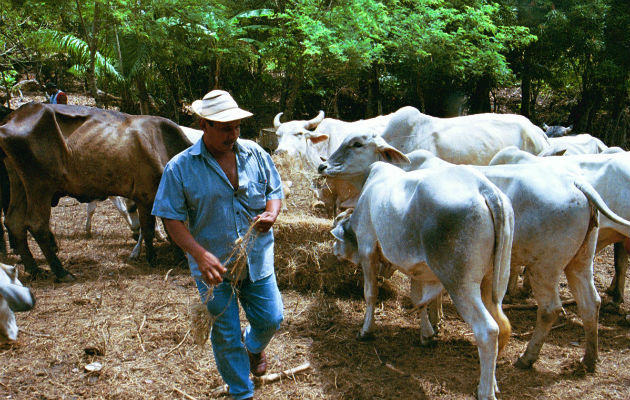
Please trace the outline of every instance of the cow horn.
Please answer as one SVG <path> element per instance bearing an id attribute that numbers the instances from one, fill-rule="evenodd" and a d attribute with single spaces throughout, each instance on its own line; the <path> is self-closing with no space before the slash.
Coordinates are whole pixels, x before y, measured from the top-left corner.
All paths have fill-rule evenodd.
<path id="1" fill-rule="evenodd" d="M 324 118 L 324 111 L 320 110 L 318 115 L 314 118 L 306 122 L 305 129 L 310 129 L 308 130 L 314 129 L 321 123 Z"/>
<path id="2" fill-rule="evenodd" d="M 283 113 L 284 112 L 279 112 L 274 118 L 273 123 L 275 128 L 279 128 L 281 124 L 280 119 L 280 118 Z"/>

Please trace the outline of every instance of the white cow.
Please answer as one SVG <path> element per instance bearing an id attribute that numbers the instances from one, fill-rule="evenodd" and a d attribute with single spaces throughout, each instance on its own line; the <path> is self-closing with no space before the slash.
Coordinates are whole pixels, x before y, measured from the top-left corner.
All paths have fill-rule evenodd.
<path id="1" fill-rule="evenodd" d="M 587 154 L 596 154 L 605 152 L 610 148 L 599 139 L 589 134 L 581 134 L 572 136 L 550 137 L 549 139 L 550 147 L 538 154 L 540 156 L 564 155 Z"/>
<path id="2" fill-rule="evenodd" d="M 541 163 L 549 172 L 559 168 L 568 168 L 577 174 L 581 174 L 597 191 L 612 210 L 617 214 L 626 219 L 630 219 L 630 153 L 624 152 L 597 154 L 587 154 L 557 157 L 537 157 L 513 147 L 509 147 L 497 153 L 490 165 L 501 164 L 516 164 Z M 615 243 L 615 275 L 607 292 L 617 304 L 622 303 L 625 284 L 625 277 L 628 266 L 628 253 L 630 249 L 630 237 L 621 233 L 622 227 L 608 218 L 601 217 L 597 245 L 598 252 L 609 245 Z M 512 290 L 515 285 L 514 279 L 511 284 Z"/>
<path id="3" fill-rule="evenodd" d="M 573 125 L 566 127 L 558 125 L 553 126 L 549 126 L 545 123 L 543 123 L 543 131 L 544 129 L 546 135 L 550 138 L 555 138 L 564 136 L 569 134 L 573 129 Z"/>
<path id="4" fill-rule="evenodd" d="M 511 202 L 516 216 L 511 261 L 512 267 L 527 266 L 535 298 L 539 305 L 536 328 L 525 352 L 515 365 L 527 369 L 537 359 L 544 340 L 562 307 L 559 295 L 559 276 L 564 271 L 577 303 L 584 325 L 586 340 L 584 362 L 587 371 L 594 371 L 597 358 L 597 325 L 600 300 L 593 281 L 592 265 L 597 242 L 598 228 L 598 216 L 596 208 L 617 224 L 617 229 L 625 235 L 630 234 L 630 223 L 616 215 L 609 209 L 595 190 L 584 178 L 561 167 L 551 169 L 541 164 L 479 166 L 474 167 L 507 195 Z M 334 155 L 319 168 L 324 174 L 330 168 L 353 172 L 354 168 L 346 164 L 353 162 L 361 166 L 379 160 L 390 160 L 392 149 L 379 135 L 350 135 Z M 407 154 L 413 168 L 445 168 L 453 165 L 439 159 L 429 152 L 420 150 Z M 384 190 L 382 196 L 387 196 L 391 190 Z M 562 226 L 562 235 L 556 229 Z M 459 242 L 455 248 L 459 251 Z"/>
<path id="5" fill-rule="evenodd" d="M 509 262 L 514 223 L 514 216 L 508 199 L 498 188 L 469 166 L 455 166 L 407 172 L 395 166 L 380 162 L 371 165 L 371 160 L 361 159 L 365 149 L 350 147 L 357 142 L 345 142 L 319 169 L 324 175 L 348 179 L 361 191 L 360 198 L 347 224 L 342 224 L 345 232 L 337 235 L 356 235 L 356 249 L 348 257 L 362 266 L 364 273 L 364 294 L 367 305 L 364 323 L 359 334 L 362 339 L 368 338 L 374 329 L 373 315 L 377 294 L 376 276 L 382 264 L 390 264 L 411 278 L 411 301 L 426 317 L 426 305 L 446 289 L 461 316 L 472 328 L 478 348 L 480 363 L 480 381 L 477 393 L 479 399 L 494 399 L 498 389 L 495 378 L 496 358 L 508 341 L 511 330 L 509 322 L 501 308 L 509 274 Z M 382 147 L 380 151 L 386 159 L 406 160 L 403 154 L 390 147 Z M 432 331 L 429 323 L 422 326 L 422 331 Z"/>
<path id="6" fill-rule="evenodd" d="M 273 122 L 278 138 L 278 146 L 274 153 L 283 154 L 299 159 L 307 169 L 315 172 L 320 163 L 327 158 L 336 150 L 347 135 L 354 132 L 367 132 L 382 133 L 391 118 L 392 114 L 352 122 L 348 122 L 330 118 L 324 118 L 324 112 L 320 111 L 317 117 L 310 120 L 296 120 L 280 123 L 281 112 L 276 115 Z M 328 179 L 322 184 L 314 182 L 316 197 L 323 202 L 326 209 L 331 210 L 334 215 L 338 209 L 346 207 L 345 201 L 354 197 L 358 194 L 351 186 L 333 179 Z"/>
<path id="7" fill-rule="evenodd" d="M 18 312 L 27 311 L 33 308 L 35 304 L 35 299 L 30 290 L 22 285 L 17 276 L 19 271 L 15 267 L 0 263 L 0 344 L 14 341 L 17 339 L 18 329 L 14 312 Z"/>
<path id="8" fill-rule="evenodd" d="M 530 122 L 526 117 L 512 114 L 479 114 L 449 118 L 439 118 L 426 115 L 412 107 L 403 107 L 393 114 L 389 123 L 382 135 L 386 142 L 404 153 L 420 149 L 428 150 L 442 159 L 455 164 L 487 165 L 495 154 L 505 147 L 513 145 L 533 154 L 538 154 L 549 147 L 548 139 L 542 130 Z"/>
<path id="9" fill-rule="evenodd" d="M 133 237 L 137 239 L 139 237 L 140 229 L 140 224 L 138 215 L 136 211 L 132 212 L 128 211 L 127 201 L 125 198 L 118 196 L 110 196 L 108 198 L 119 212 L 132 231 Z M 87 208 L 86 223 L 85 227 L 87 236 L 91 237 L 91 222 L 98 203 L 98 201 L 92 201 L 87 204 Z"/>

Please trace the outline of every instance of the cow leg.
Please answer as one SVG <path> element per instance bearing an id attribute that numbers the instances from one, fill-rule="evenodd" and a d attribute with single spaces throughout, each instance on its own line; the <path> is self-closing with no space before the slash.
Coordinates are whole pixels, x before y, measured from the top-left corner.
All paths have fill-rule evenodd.
<path id="1" fill-rule="evenodd" d="M 151 208 L 150 205 L 148 206 L 138 204 L 138 214 L 140 222 L 141 228 L 141 232 L 142 240 L 139 240 L 138 243 L 144 241 L 146 252 L 147 261 L 152 265 L 155 263 L 155 251 L 153 245 L 153 240 L 155 233 L 155 218 L 150 212 Z"/>
<path id="2" fill-rule="evenodd" d="M 97 201 L 92 201 L 87 204 L 86 222 L 85 226 L 86 234 L 87 237 L 91 237 L 91 221 L 97 205 Z"/>
<path id="3" fill-rule="evenodd" d="M 584 245 L 565 270 L 565 273 L 569 287 L 575 298 L 584 327 L 586 343 L 585 346 L 585 354 L 582 360 L 587 372 L 594 372 L 598 358 L 598 323 L 599 311 L 601 300 L 594 283 L 593 270 L 593 261 L 595 253 L 595 246 L 598 230 L 593 228 L 589 233 Z"/>
<path id="4" fill-rule="evenodd" d="M 511 265 L 509 278 L 506 296 L 505 295 L 504 302 L 507 303 L 512 303 L 514 299 L 518 297 L 518 279 L 520 275 L 522 270 L 522 266 Z"/>
<path id="5" fill-rule="evenodd" d="M 27 202 L 25 189 L 18 176 L 13 168 L 8 168 L 11 186 L 10 187 L 11 197 L 9 207 L 6 215 L 5 222 L 11 245 L 19 256 L 21 261 L 25 267 L 25 271 L 30 274 L 33 279 L 43 274 L 43 270 L 39 268 L 32 254 L 28 245 L 26 220 L 27 210 Z"/>
<path id="6" fill-rule="evenodd" d="M 366 303 L 366 311 L 363 325 L 358 335 L 358 339 L 362 341 L 374 339 L 374 312 L 378 293 L 377 278 L 377 269 L 378 263 L 372 256 L 360 263 L 363 267 L 364 281 L 364 296 Z"/>
<path id="7" fill-rule="evenodd" d="M 51 209 L 49 201 L 42 201 L 37 203 L 38 207 L 33 207 L 32 211 L 29 210 L 28 221 L 29 229 L 43 253 L 52 271 L 55 275 L 57 280 L 64 282 L 69 282 L 75 279 L 70 272 L 63 268 L 62 264 L 57 255 L 58 246 L 53 234 L 50 230 L 50 223 Z"/>
<path id="8" fill-rule="evenodd" d="M 133 239 L 139 241 L 140 231 L 140 222 L 138 214 L 137 207 L 136 203 L 132 200 L 127 198 L 123 198 L 126 206 L 126 212 L 129 217 L 131 221 L 131 227 L 133 234 Z"/>
<path id="9" fill-rule="evenodd" d="M 443 310 L 442 306 L 443 294 L 439 294 L 427 307 L 428 316 L 431 324 L 437 334 L 440 330 L 442 325 L 443 319 Z"/>
<path id="10" fill-rule="evenodd" d="M 462 317 L 472 328 L 478 348 L 480 363 L 480 376 L 479 385 L 477 391 L 477 398 L 481 400 L 496 400 L 495 393 L 498 392 L 495 376 L 496 361 L 498 353 L 500 331 L 500 327 L 484 305 L 479 287 L 465 283 L 461 283 L 458 287 L 453 287 L 449 292 L 455 306 Z"/>
<path id="11" fill-rule="evenodd" d="M 538 305 L 537 314 L 537 321 L 534 331 L 525 351 L 516 362 L 515 366 L 522 369 L 530 368 L 537 359 L 545 339 L 551 328 L 553 323 L 561 312 L 562 306 L 558 291 L 559 283 L 559 271 L 551 266 L 530 266 L 526 272 L 532 274 L 531 278 L 533 295 Z"/>
<path id="12" fill-rule="evenodd" d="M 625 286 L 626 273 L 628 268 L 629 261 L 628 260 L 629 255 L 622 242 L 614 243 L 614 258 L 615 274 L 609 287 L 606 291 L 607 294 L 611 296 L 614 303 L 618 305 L 623 302 L 623 298 Z M 627 242 L 630 239 L 626 239 Z"/>
<path id="13" fill-rule="evenodd" d="M 410 279 L 410 295 L 411 301 L 415 308 L 422 307 L 420 314 L 420 331 L 421 329 L 420 341 L 422 346 L 428 346 L 434 343 L 434 339 L 435 333 L 427 311 L 427 304 L 433 305 L 432 309 L 435 308 L 435 303 L 439 297 L 441 299 L 443 287 L 439 282 L 433 283 L 429 283 L 414 279 Z"/>

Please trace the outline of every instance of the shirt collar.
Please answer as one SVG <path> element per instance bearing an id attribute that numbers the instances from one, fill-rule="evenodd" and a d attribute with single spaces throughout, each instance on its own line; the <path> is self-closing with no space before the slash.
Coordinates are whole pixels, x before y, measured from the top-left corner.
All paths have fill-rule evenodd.
<path id="1" fill-rule="evenodd" d="M 200 138 L 196 143 L 191 146 L 190 154 L 195 155 L 204 155 L 209 156 L 210 154 L 205 147 L 203 142 L 203 138 Z M 236 142 L 234 146 L 235 151 L 237 155 L 243 156 L 252 154 L 252 151 L 246 147 L 242 145 L 240 137 Z"/>

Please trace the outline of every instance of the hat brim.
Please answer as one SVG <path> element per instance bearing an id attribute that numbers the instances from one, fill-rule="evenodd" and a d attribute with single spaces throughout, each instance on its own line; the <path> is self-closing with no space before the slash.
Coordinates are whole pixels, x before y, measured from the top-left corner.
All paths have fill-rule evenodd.
<path id="1" fill-rule="evenodd" d="M 217 113 L 211 114 L 207 114 L 203 112 L 201 100 L 197 100 L 192 103 L 191 108 L 194 113 L 200 117 L 211 121 L 224 122 L 230 122 L 250 117 L 254 114 L 250 112 L 239 108 L 231 108 Z"/>

